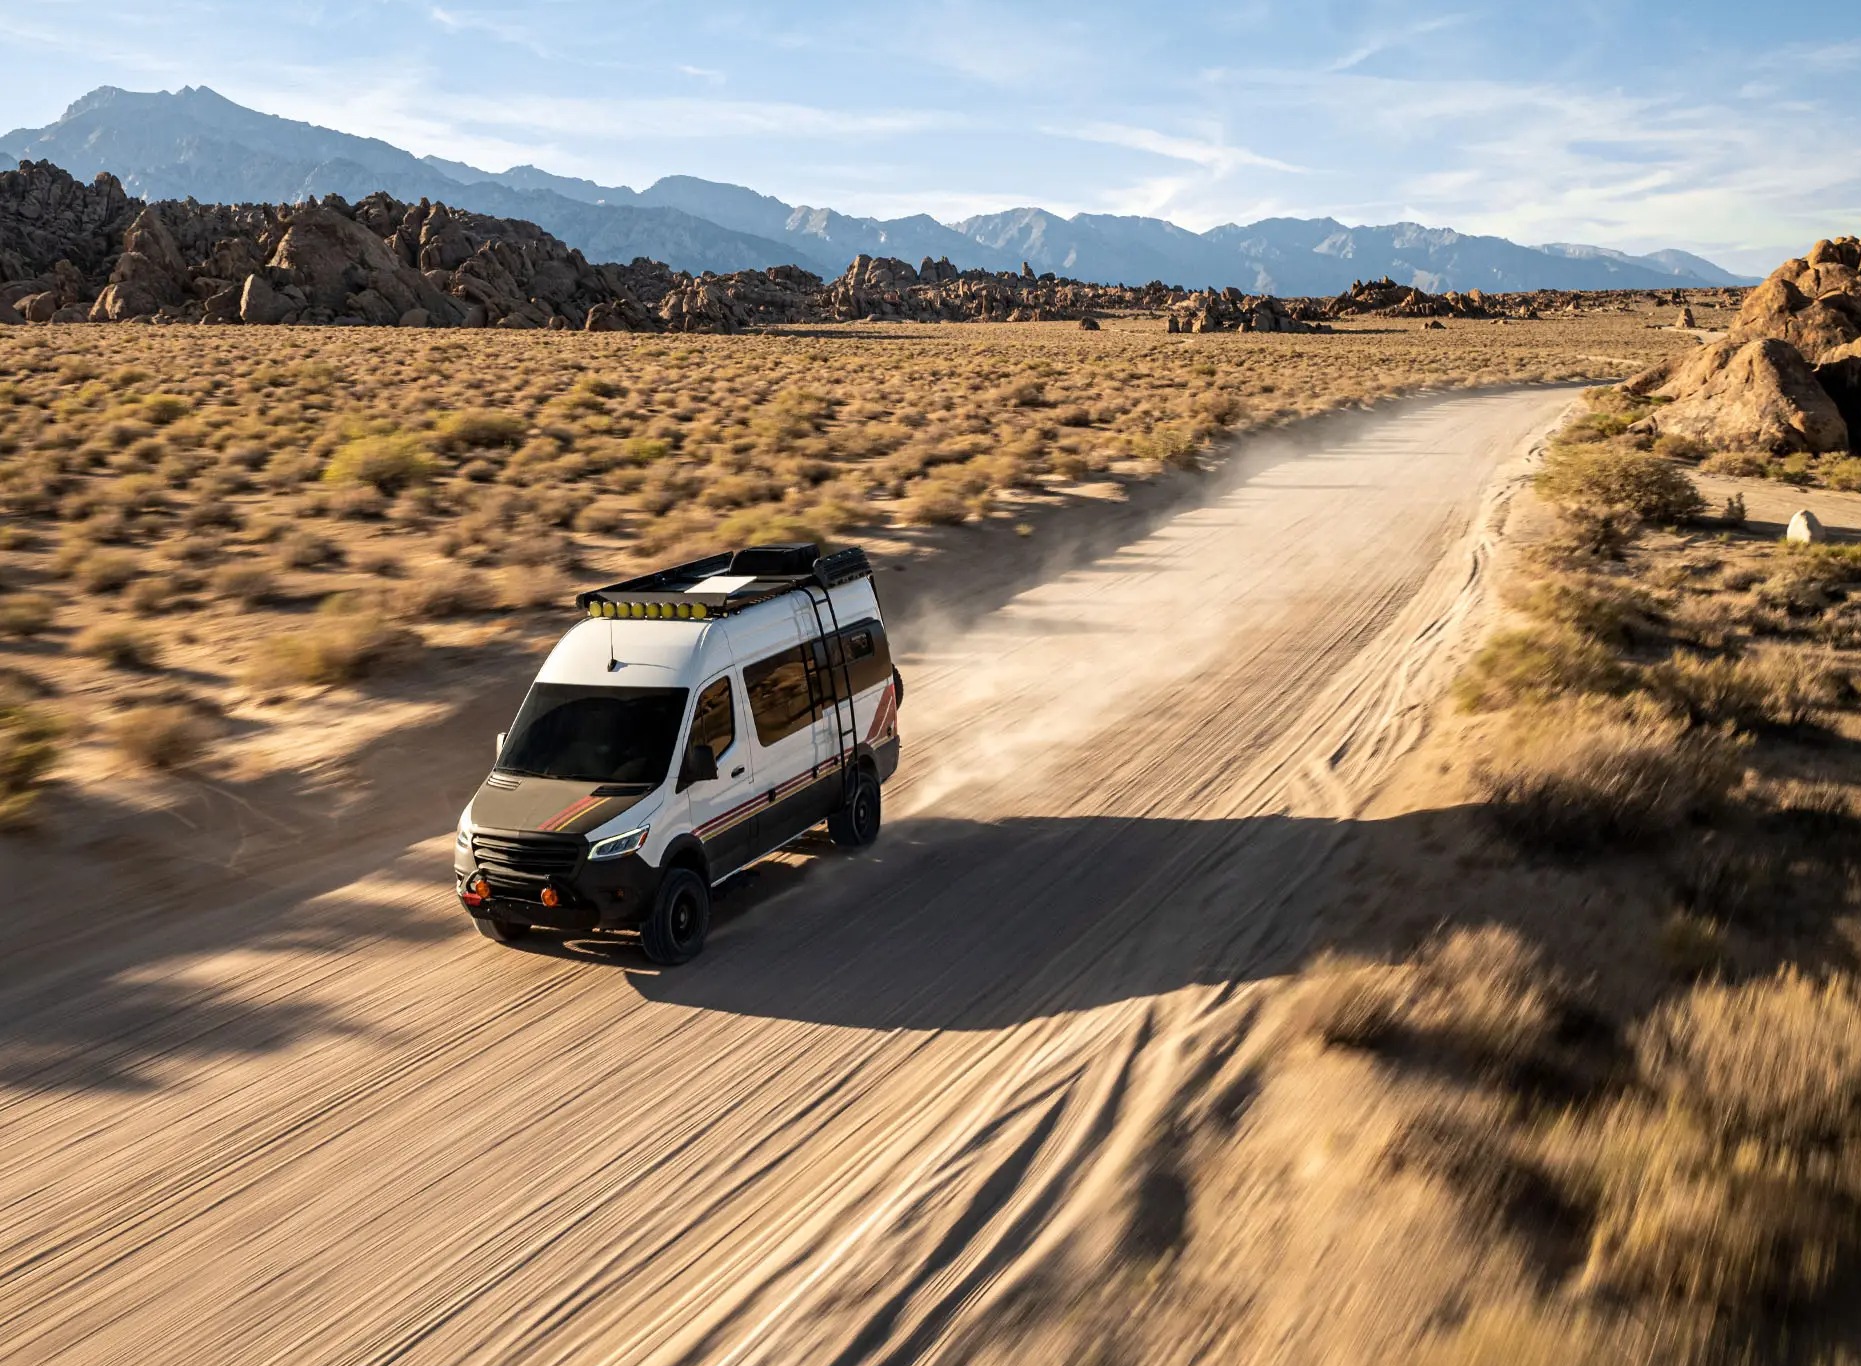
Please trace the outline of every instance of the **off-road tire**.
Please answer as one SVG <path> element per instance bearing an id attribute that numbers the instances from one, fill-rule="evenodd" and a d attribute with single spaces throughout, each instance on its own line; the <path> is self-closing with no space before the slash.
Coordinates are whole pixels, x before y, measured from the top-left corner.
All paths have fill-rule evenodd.
<path id="1" fill-rule="evenodd" d="M 708 931 L 710 914 L 710 890 L 703 877 L 689 868 L 675 867 L 667 872 L 660 885 L 652 912 L 641 926 L 641 943 L 646 956 L 657 965 L 672 966 L 687 962 L 701 951 Z"/>
<path id="2" fill-rule="evenodd" d="M 510 943 L 527 937 L 531 932 L 532 926 L 526 923 L 497 920 L 491 918 L 474 916 L 473 922 L 480 934 L 499 943 Z"/>
<path id="3" fill-rule="evenodd" d="M 860 848 L 870 845 L 878 837 L 882 818 L 881 789 L 877 778 L 867 769 L 861 768 L 857 773 L 847 800 L 843 806 L 829 817 L 827 829 L 834 844 L 847 848 Z"/>

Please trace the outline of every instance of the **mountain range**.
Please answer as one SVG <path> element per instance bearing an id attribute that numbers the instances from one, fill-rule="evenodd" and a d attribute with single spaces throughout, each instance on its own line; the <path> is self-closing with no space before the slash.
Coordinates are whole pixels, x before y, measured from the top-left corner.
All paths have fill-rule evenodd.
<path id="1" fill-rule="evenodd" d="M 664 177 L 641 191 L 552 174 L 529 164 L 495 172 L 245 108 L 202 86 L 147 94 L 103 86 L 76 101 L 52 125 L 0 135 L 0 158 L 50 161 L 84 180 L 111 171 L 131 194 L 147 199 L 289 203 L 333 193 L 354 201 L 380 189 L 402 200 L 429 199 L 487 214 L 533 221 L 596 261 L 660 260 L 680 270 L 726 272 L 787 263 L 836 277 L 856 255 L 947 258 L 961 269 L 1048 271 L 1089 282 L 1138 284 L 1154 280 L 1291 296 L 1336 294 L 1356 280 L 1386 277 L 1429 291 L 1702 287 L 1756 283 L 1688 253 L 1672 250 L 1637 256 L 1601 247 L 1562 243 L 1535 247 L 1410 223 L 1352 227 L 1332 219 L 1275 218 L 1198 233 L 1156 218 L 1079 213 L 1067 218 L 1039 208 L 1018 208 L 946 224 L 926 215 L 884 220 L 785 202 L 740 186 L 683 176 Z"/>

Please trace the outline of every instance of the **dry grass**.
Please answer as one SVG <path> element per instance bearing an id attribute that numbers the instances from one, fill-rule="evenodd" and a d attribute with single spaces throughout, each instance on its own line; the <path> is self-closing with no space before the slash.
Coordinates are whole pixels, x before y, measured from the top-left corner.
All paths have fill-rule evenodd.
<path id="1" fill-rule="evenodd" d="M 205 751 L 211 737 L 208 725 L 192 708 L 174 703 L 125 708 L 113 718 L 110 728 L 112 740 L 120 751 L 138 765 L 148 769 L 165 771 L 188 767 L 197 761 Z"/>
<path id="2" fill-rule="evenodd" d="M 0 831 L 28 823 L 42 782 L 58 755 L 59 724 L 48 712 L 0 689 Z"/>
<path id="3" fill-rule="evenodd" d="M 352 683 L 387 665 L 413 642 L 407 631 L 395 625 L 377 606 L 340 597 L 327 600 L 314 618 L 290 634 L 269 638 L 255 654 L 246 670 L 245 681 L 261 689 Z"/>
<path id="4" fill-rule="evenodd" d="M 428 636 L 488 610 L 549 611 L 585 580 L 616 577 L 644 562 L 767 538 L 832 540 L 911 526 L 1023 517 L 1028 501 L 1060 501 L 1078 480 L 1135 479 L 1201 462 L 1217 438 L 1419 390 L 1627 372 L 1682 345 L 1631 315 L 1589 315 L 1564 321 L 1434 331 L 1381 321 L 1328 336 L 1165 335 L 1161 320 L 1111 320 L 1096 334 L 1063 325 L 838 327 L 738 338 L 294 329 L 8 329 L 0 333 L 0 593 L 0 656 L 94 711 L 132 699 L 125 648 L 65 626 L 130 614 L 147 647 L 209 702 L 256 678 L 270 690 L 362 677 L 398 656 L 369 649 L 371 632 L 302 616 L 328 597 L 388 593 L 381 621 L 399 616 Z"/>
<path id="5" fill-rule="evenodd" d="M 1726 734 L 1691 727 L 1648 709 L 1563 704 L 1516 713 L 1494 754 L 1477 766 L 1475 781 L 1497 827 L 1521 845 L 1549 853 L 1575 855 L 1625 843 L 1652 843 L 1718 808 L 1743 774 L 1740 745 Z"/>

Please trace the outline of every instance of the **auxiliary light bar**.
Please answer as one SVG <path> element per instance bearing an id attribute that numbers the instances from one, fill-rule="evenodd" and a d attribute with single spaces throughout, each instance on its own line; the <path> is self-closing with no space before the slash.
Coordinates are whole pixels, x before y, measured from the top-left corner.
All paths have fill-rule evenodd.
<path id="1" fill-rule="evenodd" d="M 589 617 L 603 619 L 657 619 L 702 620 L 711 617 L 711 610 L 703 603 L 637 602 L 617 602 L 597 600 L 588 602 L 587 611 Z"/>

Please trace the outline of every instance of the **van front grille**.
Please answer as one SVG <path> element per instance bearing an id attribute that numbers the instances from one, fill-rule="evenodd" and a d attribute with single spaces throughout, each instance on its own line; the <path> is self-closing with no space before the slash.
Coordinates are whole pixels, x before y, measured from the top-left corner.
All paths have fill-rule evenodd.
<path id="1" fill-rule="evenodd" d="M 490 834 L 478 831 L 472 838 L 473 855 L 477 865 L 494 878 L 501 876 L 536 882 L 573 873 L 587 842 L 582 837 L 536 833 Z"/>

